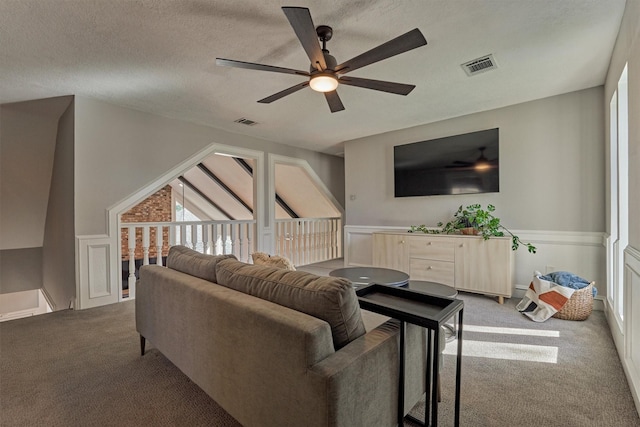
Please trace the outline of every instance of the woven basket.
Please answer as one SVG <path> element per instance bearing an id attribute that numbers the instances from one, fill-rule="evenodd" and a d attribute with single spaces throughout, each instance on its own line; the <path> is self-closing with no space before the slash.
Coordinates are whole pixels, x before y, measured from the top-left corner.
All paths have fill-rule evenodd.
<path id="1" fill-rule="evenodd" d="M 592 289 L 595 282 L 591 282 L 588 286 L 574 292 L 568 302 L 564 305 L 562 309 L 553 315 L 552 317 L 567 320 L 580 320 L 578 321 L 586 320 L 592 312 L 593 308 L 593 296 Z"/>

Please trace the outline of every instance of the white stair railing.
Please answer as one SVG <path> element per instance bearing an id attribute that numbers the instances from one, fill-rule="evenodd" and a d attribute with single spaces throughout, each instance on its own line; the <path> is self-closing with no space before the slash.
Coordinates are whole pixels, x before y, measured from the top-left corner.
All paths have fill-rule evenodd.
<path id="1" fill-rule="evenodd" d="M 233 254 L 241 261 L 250 263 L 250 254 L 254 252 L 255 220 L 235 220 L 233 221 L 204 221 L 182 222 L 146 222 L 122 224 L 121 229 L 128 238 L 126 254 L 123 254 L 123 261 L 128 261 L 128 297 L 135 298 L 136 268 L 136 250 L 141 253 L 142 265 L 148 265 L 150 261 L 150 247 L 155 249 L 155 264 L 163 265 L 163 246 L 183 245 L 199 252 L 216 255 Z M 168 241 L 165 241 L 164 232 L 168 227 Z"/>
<path id="2" fill-rule="evenodd" d="M 250 254 L 255 251 L 256 220 L 235 220 L 231 221 L 150 222 L 122 224 L 123 235 L 128 236 L 128 243 L 122 260 L 128 263 L 128 297 L 135 297 L 136 271 L 136 259 L 142 259 L 142 265 L 147 265 L 153 261 L 158 265 L 163 265 L 163 246 L 183 245 L 199 252 L 216 255 L 233 254 L 242 262 L 251 262 Z M 275 220 L 275 254 L 285 256 L 298 266 L 334 259 L 342 257 L 342 218 L 305 218 Z M 155 255 L 155 261 L 151 255 L 152 249 Z"/>
<path id="3" fill-rule="evenodd" d="M 275 221 L 275 253 L 288 258 L 296 265 L 305 265 L 342 257 L 342 220 L 339 216 L 334 218 L 307 218 L 283 219 Z"/>

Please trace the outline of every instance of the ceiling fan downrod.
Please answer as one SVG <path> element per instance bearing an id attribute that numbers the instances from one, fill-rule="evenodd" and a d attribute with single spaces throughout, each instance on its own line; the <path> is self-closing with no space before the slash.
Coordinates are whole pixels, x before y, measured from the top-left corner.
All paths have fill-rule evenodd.
<path id="1" fill-rule="evenodd" d="M 316 32 L 319 39 L 322 43 L 322 51 L 328 53 L 330 52 L 326 49 L 326 42 L 327 42 L 332 39 L 333 32 L 332 28 L 329 26 L 323 25 L 321 25 L 316 28 Z"/>

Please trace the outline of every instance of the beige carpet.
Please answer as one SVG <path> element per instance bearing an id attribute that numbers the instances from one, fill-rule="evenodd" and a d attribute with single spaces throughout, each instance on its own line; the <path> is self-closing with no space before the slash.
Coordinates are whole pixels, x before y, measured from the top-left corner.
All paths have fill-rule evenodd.
<path id="1" fill-rule="evenodd" d="M 238 426 L 230 416 L 150 345 L 144 358 L 139 355 L 139 341 L 134 325 L 134 303 L 128 302 L 82 311 L 65 311 L 0 323 L 0 426 Z M 463 426 L 639 426 L 640 421 L 602 312 L 595 312 L 585 323 L 553 319 L 537 325 L 515 311 L 516 299 L 499 306 L 492 298 L 465 294 L 460 296 L 465 302 L 465 351 L 474 353 L 463 358 L 461 419 Z M 454 356 L 446 355 L 443 377 L 443 400 L 440 406 L 440 426 L 453 425 L 453 378 Z M 424 410 L 420 405 L 413 410 L 418 415 Z"/>

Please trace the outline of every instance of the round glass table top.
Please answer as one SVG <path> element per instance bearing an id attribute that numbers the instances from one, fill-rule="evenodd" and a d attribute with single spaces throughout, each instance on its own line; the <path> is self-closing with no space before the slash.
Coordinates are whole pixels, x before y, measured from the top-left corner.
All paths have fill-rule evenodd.
<path id="1" fill-rule="evenodd" d="M 357 286 L 370 284 L 372 283 L 399 286 L 406 285 L 409 280 L 409 275 L 401 271 L 391 269 L 376 267 L 346 267 L 331 271 L 329 275 L 333 277 L 342 277 L 347 279 Z"/>

